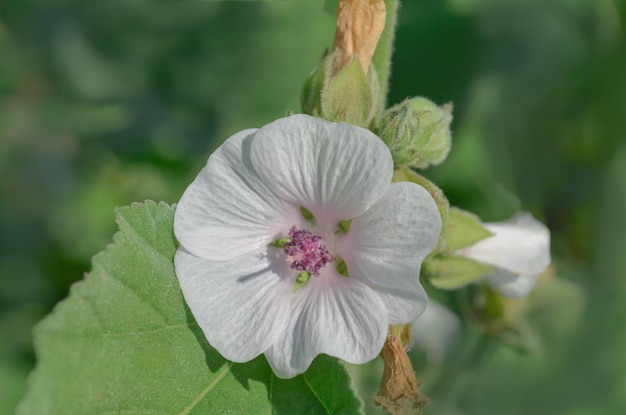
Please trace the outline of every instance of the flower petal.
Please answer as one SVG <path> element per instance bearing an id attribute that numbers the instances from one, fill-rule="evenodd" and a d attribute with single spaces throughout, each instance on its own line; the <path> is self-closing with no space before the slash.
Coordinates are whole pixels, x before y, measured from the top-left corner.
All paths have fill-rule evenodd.
<path id="1" fill-rule="evenodd" d="M 339 240 L 337 246 L 338 255 L 346 261 L 350 277 L 364 282 L 380 294 L 389 311 L 390 324 L 406 324 L 416 319 L 423 311 L 426 306 L 426 294 L 419 282 L 420 267 L 423 260 L 435 247 L 441 228 L 441 218 L 434 200 L 424 188 L 413 183 L 402 182 L 392 184 L 382 198 L 375 203 L 365 214 L 353 220 L 348 234 Z"/>
<path id="2" fill-rule="evenodd" d="M 292 203 L 305 207 L 314 214 L 320 226 L 328 228 L 336 225 L 337 221 L 353 218 L 362 214 L 384 193 L 391 180 L 393 172 L 393 162 L 389 150 L 381 140 L 367 129 L 343 123 L 334 123 L 305 115 L 293 115 L 268 124 L 259 130 L 253 143 L 251 158 L 256 171 L 278 196 Z"/>
<path id="3" fill-rule="evenodd" d="M 387 334 L 387 313 L 382 302 L 373 291 L 359 281 L 341 276 L 331 268 L 325 268 L 319 277 L 314 277 L 293 296 L 293 304 L 285 337 L 273 345 L 265 354 L 270 365 L 276 375 L 282 378 L 290 378 L 305 371 L 318 354 L 323 353 L 342 359 L 350 363 L 364 363 L 373 359 L 380 353 Z"/>
<path id="4" fill-rule="evenodd" d="M 411 335 L 414 345 L 418 348 L 424 350 L 430 363 L 440 365 L 451 344 L 460 331 L 460 319 L 451 311 L 438 302 L 430 300 L 423 314 L 417 320 L 413 322 L 411 329 Z"/>
<path id="5" fill-rule="evenodd" d="M 493 235 L 468 247 L 458 250 L 457 254 L 465 256 L 478 261 L 507 271 L 515 275 L 534 274 L 540 274 L 550 265 L 550 237 L 549 230 L 540 222 L 527 213 L 520 213 L 507 222 L 489 223 L 483 224 Z M 503 273 L 502 277 L 507 278 Z"/>
<path id="6" fill-rule="evenodd" d="M 520 274 L 522 275 L 513 274 L 501 269 L 497 269 L 485 277 L 487 282 L 491 285 L 492 288 L 499 292 L 502 296 L 510 298 L 521 298 L 526 296 L 531 292 L 538 280 L 540 273 L 530 274 Z"/>
<path id="7" fill-rule="evenodd" d="M 247 362 L 265 351 L 283 334 L 288 322 L 293 281 L 280 276 L 291 275 L 285 272 L 286 264 L 283 260 L 269 256 L 263 249 L 228 261 L 218 262 L 202 259 L 179 247 L 175 256 L 176 274 L 186 301 L 194 317 L 211 345 L 224 357 L 234 362 Z"/>
<path id="8" fill-rule="evenodd" d="M 215 151 L 194 181 L 186 190 L 176 208 L 174 226 L 175 235 L 182 246 L 195 255 L 212 260 L 227 260 L 258 249 L 274 240 L 280 234 L 286 232 L 290 226 L 298 223 L 299 207 L 290 205 L 273 194 L 255 172 L 250 161 L 250 147 L 255 138 L 255 130 L 244 130 L 231 137 Z"/>

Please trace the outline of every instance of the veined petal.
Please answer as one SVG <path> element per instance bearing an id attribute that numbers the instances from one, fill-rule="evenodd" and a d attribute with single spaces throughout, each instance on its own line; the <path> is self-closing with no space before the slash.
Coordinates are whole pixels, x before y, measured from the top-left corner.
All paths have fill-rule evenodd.
<path id="1" fill-rule="evenodd" d="M 379 138 L 366 129 L 343 123 L 334 123 L 305 115 L 293 115 L 268 124 L 258 131 L 252 146 L 251 160 L 256 171 L 276 194 L 283 199 L 306 208 L 314 214 L 320 226 L 327 228 L 336 225 L 337 221 L 353 218 L 362 214 L 384 193 L 391 180 L 393 172 L 393 162 L 389 150 Z"/>
<path id="2" fill-rule="evenodd" d="M 174 229 L 176 237 L 183 247 L 195 255 L 212 260 L 227 260 L 258 249 L 276 239 L 280 232 L 284 232 L 299 220 L 299 206 L 293 206 L 274 195 L 256 173 L 250 161 L 250 149 L 255 137 L 255 130 L 245 130 L 234 135 L 215 151 L 194 181 L 186 190 L 177 206 L 175 214 Z"/>
<path id="3" fill-rule="evenodd" d="M 284 337 L 272 346 L 265 354 L 270 365 L 276 375 L 282 378 L 290 378 L 305 371 L 318 354 L 323 353 L 339 358 L 350 363 L 364 363 L 373 359 L 380 353 L 387 334 L 388 321 L 385 306 L 375 292 L 359 281 L 341 276 L 331 268 L 325 268 L 319 277 L 314 277 L 294 295 L 293 302 L 289 317 L 289 324 Z"/>
<path id="4" fill-rule="evenodd" d="M 510 220 L 505 222 L 483 224 L 493 235 L 470 246 L 459 250 L 455 253 L 507 271 L 512 274 L 518 275 L 543 273 L 550 263 L 550 237 L 549 230 L 540 222 L 527 213 L 520 213 Z"/>
<path id="5" fill-rule="evenodd" d="M 487 281 L 492 288 L 499 292 L 502 296 L 510 298 L 521 298 L 527 296 L 533 289 L 541 273 L 527 274 L 513 274 L 507 271 L 501 269 L 497 269 L 485 277 Z"/>
<path id="6" fill-rule="evenodd" d="M 415 281 L 415 285 L 407 290 L 403 293 L 387 293 L 380 290 L 375 292 L 383 302 L 387 310 L 389 318 L 389 324 L 407 324 L 407 322 L 413 321 L 423 314 L 428 302 L 427 293 L 418 281 Z"/>
<path id="7" fill-rule="evenodd" d="M 365 214 L 353 220 L 348 234 L 337 242 L 338 255 L 346 261 L 350 277 L 365 283 L 379 293 L 389 310 L 390 324 L 406 324 L 416 319 L 423 311 L 426 306 L 426 295 L 419 281 L 420 266 L 423 260 L 435 247 L 441 228 L 441 218 L 434 200 L 428 192 L 420 186 L 409 182 L 392 183 L 382 198 L 377 201 Z"/>
<path id="8" fill-rule="evenodd" d="M 287 326 L 292 294 L 293 279 L 286 278 L 288 267 L 282 259 L 272 257 L 263 249 L 239 257 L 234 260 L 218 262 L 202 259 L 180 247 L 175 256 L 175 268 L 185 300 L 208 341 L 225 358 L 235 362 L 246 362 L 264 352 L 279 338 L 284 335 L 284 331 Z"/>

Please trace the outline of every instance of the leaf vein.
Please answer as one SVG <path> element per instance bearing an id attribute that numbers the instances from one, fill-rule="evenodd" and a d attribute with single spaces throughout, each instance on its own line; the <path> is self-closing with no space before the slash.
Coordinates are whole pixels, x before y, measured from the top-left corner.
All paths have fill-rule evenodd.
<path id="1" fill-rule="evenodd" d="M 102 276 L 111 279 L 112 281 L 116 281 L 119 285 L 129 292 L 133 297 L 137 298 L 140 302 L 144 304 L 158 316 L 161 320 L 164 325 L 167 325 L 167 320 L 161 310 L 157 308 L 154 304 L 144 297 L 139 294 L 135 288 L 130 286 L 126 283 L 121 278 L 117 278 L 112 274 L 105 267 L 100 269 Z"/>
<path id="2" fill-rule="evenodd" d="M 101 332 L 83 333 L 78 333 L 74 332 L 70 333 L 64 332 L 56 332 L 66 338 L 80 338 L 103 337 L 118 337 L 136 335 L 142 335 L 168 331 L 169 330 L 173 330 L 185 327 L 190 327 L 197 326 L 197 322 L 188 322 L 183 324 L 169 325 L 155 329 L 143 330 L 135 330 L 123 332 L 106 332 L 103 327 Z M 54 332 L 48 332 L 47 335 L 54 335 Z"/>
<path id="3" fill-rule="evenodd" d="M 120 234 L 124 233 L 126 237 L 131 238 L 137 239 L 143 243 L 139 244 L 135 244 L 135 246 L 141 246 L 143 250 L 150 252 L 159 257 L 168 259 L 168 261 L 172 259 L 168 257 L 161 252 L 154 246 L 154 242 L 145 237 L 142 233 L 137 230 L 133 224 L 129 222 L 126 218 L 121 217 L 119 221 L 123 220 L 126 226 Z M 153 223 L 157 224 L 154 217 L 151 213 L 150 217 Z M 122 231 L 121 222 L 120 224 L 120 228 Z"/>
<path id="4" fill-rule="evenodd" d="M 302 376 L 305 383 L 309 388 L 313 394 L 315 396 L 326 412 L 327 414 L 332 415 L 331 411 L 329 409 L 326 405 L 325 403 L 316 392 L 312 386 L 309 382 L 306 376 L 306 374 L 303 374 Z"/>
<path id="5" fill-rule="evenodd" d="M 234 363 L 228 362 L 230 363 L 219 372 L 214 380 L 202 391 L 198 395 L 187 407 L 183 409 L 184 410 L 177 415 L 185 415 L 189 414 L 192 409 L 203 399 L 205 395 L 213 389 L 230 371 Z"/>

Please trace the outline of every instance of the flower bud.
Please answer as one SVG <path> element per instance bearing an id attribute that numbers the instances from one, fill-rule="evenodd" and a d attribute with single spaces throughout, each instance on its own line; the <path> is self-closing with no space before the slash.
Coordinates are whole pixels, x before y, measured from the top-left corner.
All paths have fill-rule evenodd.
<path id="1" fill-rule="evenodd" d="M 338 7 L 335 39 L 332 53 L 328 54 L 309 76 L 303 89 L 301 100 L 304 113 L 336 122 L 341 121 L 368 128 L 373 120 L 379 116 L 379 89 L 378 76 L 374 67 L 371 63 L 374 52 L 385 26 L 386 8 L 384 0 L 340 0 Z"/>
<path id="2" fill-rule="evenodd" d="M 377 100 L 379 88 L 376 71 L 372 65 L 365 74 L 360 60 L 356 54 L 346 65 L 340 67 L 337 55 L 333 52 L 325 57 L 309 76 L 303 89 L 301 100 L 304 113 L 335 122 L 341 121 L 367 128 L 377 113 Z"/>
<path id="3" fill-rule="evenodd" d="M 336 55 L 337 67 L 343 68 L 352 60 L 353 56 L 357 55 L 365 73 L 367 73 L 377 45 L 384 29 L 386 16 L 386 6 L 384 0 L 341 0 L 338 5 L 335 37 L 333 51 Z"/>
<path id="4" fill-rule="evenodd" d="M 431 165 L 437 165 L 445 159 L 451 147 L 451 137 L 450 126 L 452 119 L 452 104 L 446 104 L 440 107 L 428 99 L 421 97 L 415 97 L 398 104 L 387 110 L 384 115 L 379 132 L 379 135 L 389 147 L 396 165 L 407 165 L 411 167 L 423 169 Z"/>

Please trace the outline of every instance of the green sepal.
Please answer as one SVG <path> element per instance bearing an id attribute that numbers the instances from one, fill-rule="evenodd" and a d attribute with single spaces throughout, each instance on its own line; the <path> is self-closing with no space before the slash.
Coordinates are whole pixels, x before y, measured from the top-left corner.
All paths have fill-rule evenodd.
<path id="1" fill-rule="evenodd" d="M 294 282 L 293 291 L 291 292 L 295 293 L 301 288 L 309 281 L 311 277 L 311 273 L 307 271 L 301 271 L 297 276 L 295 281 Z"/>
<path id="2" fill-rule="evenodd" d="M 438 252 L 444 250 L 446 247 L 446 236 L 448 220 L 450 205 L 443 191 L 436 185 L 424 177 L 405 166 L 395 168 L 392 182 L 409 182 L 417 184 L 423 187 L 428 191 L 435 201 L 441 217 L 442 223 L 441 232 L 436 246 L 433 252 Z"/>
<path id="3" fill-rule="evenodd" d="M 484 228 L 479 218 L 473 214 L 455 207 L 451 207 L 449 211 L 446 235 L 446 246 L 451 250 L 456 250 L 470 246 L 492 235 L 490 231 Z"/>
<path id="4" fill-rule="evenodd" d="M 350 62 L 329 80 L 327 87 L 322 91 L 321 114 L 323 118 L 333 121 L 341 121 L 360 126 L 367 127 L 375 114 L 376 101 L 378 89 L 377 78 L 372 67 L 368 77 L 364 72 L 358 57 L 354 56 Z"/>
<path id="5" fill-rule="evenodd" d="M 473 260 L 465 257 L 440 253 L 426 258 L 422 266 L 422 275 L 428 279 L 432 285 L 437 288 L 451 290 L 460 288 L 478 280 L 482 278 L 493 271 L 493 267 Z"/>
<path id="6" fill-rule="evenodd" d="M 379 89 L 377 73 L 372 65 L 365 74 L 359 59 L 356 55 L 343 67 L 337 68 L 336 56 L 332 53 L 325 56 L 322 61 L 310 74 L 304 86 L 301 97 L 302 108 L 304 113 L 336 122 L 345 122 L 364 127 L 368 127 L 378 113 L 378 95 Z"/>
<path id="7" fill-rule="evenodd" d="M 322 94 L 328 83 L 332 70 L 333 58 L 330 54 L 326 53 L 321 62 L 310 74 L 305 83 L 301 96 L 301 102 L 303 113 L 311 115 L 321 117 L 321 104 Z"/>

